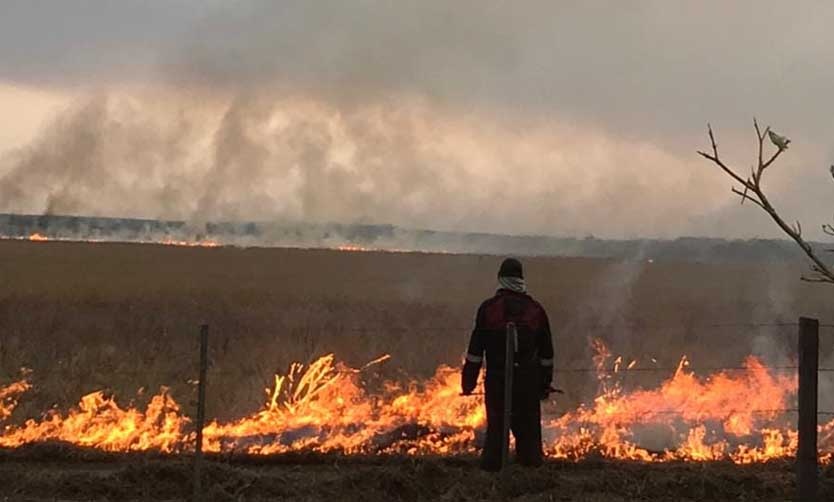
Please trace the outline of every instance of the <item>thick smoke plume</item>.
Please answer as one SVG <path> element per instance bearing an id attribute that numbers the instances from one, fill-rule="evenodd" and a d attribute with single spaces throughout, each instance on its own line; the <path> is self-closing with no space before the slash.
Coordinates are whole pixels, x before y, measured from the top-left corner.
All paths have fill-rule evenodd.
<path id="1" fill-rule="evenodd" d="M 591 131 L 550 123 L 527 125 L 496 123 L 474 113 L 462 114 L 419 98 L 388 100 L 372 105 L 346 109 L 297 94 L 252 93 L 225 99 L 207 95 L 196 99 L 169 89 L 152 92 L 103 94 L 74 107 L 49 126 L 34 143 L 5 157 L 0 182 L 0 212 L 75 214 L 197 220 L 231 220 L 396 223 L 404 226 L 516 233 L 575 234 L 592 227 L 599 234 L 622 235 L 624 227 L 637 234 L 652 234 L 657 227 L 670 228 L 686 217 L 687 203 L 669 194 L 679 184 L 703 184 L 684 171 L 659 181 L 650 167 L 643 172 L 610 170 L 610 165 L 635 156 L 648 166 L 665 166 L 678 160 L 652 145 L 619 141 Z M 634 193 L 655 194 L 634 201 Z"/>
<path id="2" fill-rule="evenodd" d="M 830 34 L 820 9 L 785 9 L 707 1 L 692 8 L 652 0 L 629 6 L 609 3 L 495 2 L 281 1 L 121 3 L 93 0 L 81 3 L 11 2 L 0 19 L 0 80 L 34 88 L 47 87 L 86 96 L 31 143 L 0 161 L 0 210 L 11 212 L 60 212 L 141 217 L 369 222 L 475 231 L 640 237 L 693 235 L 771 237 L 779 234 L 762 214 L 738 209 L 721 175 L 704 166 L 693 150 L 704 146 L 706 121 L 717 127 L 726 157 L 743 166 L 752 154 L 750 119 L 755 115 L 794 139 L 790 155 L 770 175 L 774 202 L 792 219 L 801 218 L 810 234 L 823 220 L 812 201 L 827 200 L 826 174 L 832 125 L 823 107 L 834 67 L 822 41 Z M 803 26 L 802 30 L 774 30 L 773 26 Z"/>

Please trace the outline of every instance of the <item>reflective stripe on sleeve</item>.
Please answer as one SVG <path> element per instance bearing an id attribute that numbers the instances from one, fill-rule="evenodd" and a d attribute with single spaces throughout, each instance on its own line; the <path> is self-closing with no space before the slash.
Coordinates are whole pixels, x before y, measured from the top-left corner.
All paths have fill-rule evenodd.
<path id="1" fill-rule="evenodd" d="M 550 359 L 541 358 L 540 361 L 541 366 L 553 366 L 554 361 L 552 358 Z"/>
<path id="2" fill-rule="evenodd" d="M 483 357 L 467 353 L 465 358 L 467 362 L 477 363 L 481 363 L 483 359 Z"/>

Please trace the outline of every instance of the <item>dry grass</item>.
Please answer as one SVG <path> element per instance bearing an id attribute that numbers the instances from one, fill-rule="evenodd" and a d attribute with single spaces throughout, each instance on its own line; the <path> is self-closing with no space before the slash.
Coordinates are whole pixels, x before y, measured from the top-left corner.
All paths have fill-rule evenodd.
<path id="1" fill-rule="evenodd" d="M 195 392 L 187 381 L 196 375 L 198 324 L 211 324 L 211 361 L 208 415 L 226 419 L 254 411 L 263 403 L 263 388 L 271 382 L 271 374 L 295 360 L 305 361 L 331 351 L 350 364 L 358 365 L 386 352 L 394 358 L 379 369 L 383 378 L 428 376 L 439 363 L 458 364 L 476 305 L 492 291 L 499 257 L 345 252 L 318 250 L 196 248 L 119 244 L 0 242 L 0 380 L 14 377 L 22 365 L 33 369 L 37 390 L 23 401 L 18 417 L 37 415 L 53 404 L 66 408 L 88 391 L 105 388 L 128 400 L 142 387 L 154 392 L 160 385 L 170 385 L 175 398 L 187 405 Z M 830 290 L 797 281 L 799 265 L 745 267 L 666 263 L 617 263 L 600 259 L 542 258 L 525 260 L 531 291 L 548 309 L 556 338 L 558 366 L 589 366 L 588 337 L 604 338 L 615 352 L 648 360 L 654 356 L 662 366 L 674 366 L 681 354 L 687 353 L 697 366 L 736 365 L 747 353 L 759 351 L 767 358 L 793 351 L 793 329 L 698 328 L 706 323 L 790 320 L 809 314 L 831 320 Z M 587 375 L 566 375 L 559 383 L 570 390 L 571 406 L 594 391 L 593 379 Z M 663 376 L 643 375 L 637 385 Z"/>
<path id="2" fill-rule="evenodd" d="M 257 410 L 273 372 L 331 351 L 355 366 L 386 352 L 395 357 L 379 369 L 379 378 L 416 378 L 430 374 L 439 363 L 458 364 L 475 307 L 492 289 L 498 257 L 259 249 L 198 249 L 140 245 L 0 242 L 0 382 L 15 377 L 21 365 L 33 369 L 36 389 L 25 397 L 15 419 L 38 415 L 54 404 L 64 409 L 90 390 L 105 388 L 128 400 L 140 386 L 152 391 L 165 384 L 188 410 L 195 391 L 187 381 L 196 375 L 197 331 L 203 321 L 211 325 L 208 415 L 223 419 Z M 525 260 L 531 289 L 549 311 L 557 342 L 557 366 L 573 367 L 589 365 L 588 337 L 599 336 L 616 352 L 673 367 L 683 352 L 698 366 L 734 365 L 753 351 L 774 360 L 792 351 L 794 328 L 706 328 L 703 324 L 796 319 L 799 314 L 833 318 L 830 290 L 797 282 L 799 266 L 725 266 L 665 263 L 625 264 L 596 259 L 544 258 Z M 584 461 L 578 464 L 550 463 L 536 471 L 514 471 L 505 485 L 475 469 L 474 459 L 344 458 L 333 456 L 308 460 L 292 456 L 252 463 L 214 461 L 207 467 L 208 500 L 518 500 L 624 501 L 629 500 L 788 500 L 793 494 L 793 476 L 791 466 L 778 463 L 747 467 L 718 464 L 645 464 Z M 190 466 L 182 460 L 130 456 L 80 457 L 64 451 L 34 458 L 19 450 L 0 459 L 0 495 L 12 500 L 184 500 L 188 493 Z M 559 376 L 570 397 L 567 408 L 595 391 L 591 375 Z M 823 495 L 834 497 L 834 476 L 829 469 L 824 476 Z M 645 374 L 629 383 L 648 384 L 664 375 Z M 824 356 L 830 355 L 832 344 L 823 342 Z"/>
<path id="3" fill-rule="evenodd" d="M 505 478 L 478 471 L 476 459 L 463 457 L 441 458 L 373 457 L 344 459 L 337 454 L 228 460 L 214 459 L 205 466 L 205 501 L 248 501 L 271 500 L 313 501 L 326 500 L 361 500 L 365 502 L 412 501 L 581 501 L 590 502 L 661 501 L 790 501 L 794 495 L 793 469 L 789 463 L 779 462 L 749 466 L 738 466 L 726 463 L 694 464 L 681 463 L 657 464 L 587 460 L 578 463 L 548 462 L 542 468 L 530 470 L 513 466 Z M 32 450 L 0 453 L 0 496 L 10 500 L 185 501 L 190 496 L 192 467 L 187 458 L 169 459 L 144 455 L 122 455 L 88 454 L 84 462 L 72 461 L 73 452 L 40 447 Z M 834 494 L 834 471 L 830 468 L 821 473 L 820 500 L 829 500 Z"/>

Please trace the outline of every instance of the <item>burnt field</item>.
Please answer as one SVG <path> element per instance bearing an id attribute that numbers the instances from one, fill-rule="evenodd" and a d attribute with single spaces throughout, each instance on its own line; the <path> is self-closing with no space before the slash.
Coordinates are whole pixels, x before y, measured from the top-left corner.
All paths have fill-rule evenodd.
<path id="1" fill-rule="evenodd" d="M 397 456 L 349 457 L 315 454 L 290 454 L 267 457 L 210 457 L 205 466 L 205 500 L 222 501 L 292 500 L 297 501 L 337 500 L 390 501 L 446 500 L 451 501 L 481 500 L 619 502 L 641 500 L 674 501 L 678 502 L 731 500 L 780 501 L 791 500 L 795 491 L 792 463 L 784 461 L 742 466 L 724 462 L 700 463 L 677 462 L 660 464 L 589 459 L 580 462 L 550 461 L 540 468 L 531 470 L 511 466 L 506 478 L 481 472 L 473 456 L 425 456 L 416 458 Z M 6 500 L 52 501 L 57 500 L 180 501 L 190 499 L 192 468 L 189 457 L 168 458 L 150 454 L 115 455 L 81 450 L 53 444 L 0 452 L 0 495 Z M 819 500 L 827 500 L 834 496 L 834 468 L 821 471 Z"/>
<path id="2" fill-rule="evenodd" d="M 187 441 L 194 409 L 198 326 L 210 324 L 207 417 L 227 424 L 265 408 L 267 390 L 294 360 L 308 364 L 329 353 L 349 367 L 358 368 L 386 353 L 392 357 L 361 372 L 361 388 L 370 394 L 396 381 L 409 390 L 411 383 L 428 381 L 442 364 L 458 367 L 476 305 L 492 292 L 500 257 L 411 253 L 352 252 L 323 250 L 212 248 L 96 243 L 0 241 L 0 385 L 21 379 L 21 367 L 32 388 L 21 394 L 2 424 L 8 430 L 57 410 L 77 410 L 80 397 L 99 389 L 126 408 L 144 410 L 161 386 L 180 407 L 177 434 Z M 557 368 L 582 370 L 557 374 L 556 382 L 567 394 L 545 407 L 555 418 L 599 397 L 600 375 L 587 371 L 595 354 L 590 339 L 602 340 L 611 354 L 669 371 L 630 372 L 617 382 L 622 395 L 654 388 L 668 380 L 684 354 L 692 361 L 694 379 L 714 373 L 716 368 L 740 368 L 748 355 L 756 355 L 765 367 L 790 366 L 796 340 L 794 323 L 799 314 L 834 319 L 827 289 L 797 281 L 802 264 L 717 265 L 576 258 L 525 258 L 530 291 L 547 307 L 555 337 Z M 387 500 L 786 500 L 793 492 L 792 462 L 787 458 L 737 465 L 729 461 L 692 462 L 705 452 L 690 448 L 675 456 L 691 461 L 640 462 L 626 448 L 600 453 L 596 445 L 573 459 L 556 459 L 564 451 L 556 449 L 544 469 L 513 472 L 512 480 L 505 484 L 477 471 L 470 439 L 438 444 L 410 444 L 368 456 L 368 449 L 341 446 L 323 453 L 308 449 L 251 456 L 238 450 L 213 453 L 206 467 L 207 489 L 213 500 L 317 500 L 328 498 Z M 186 497 L 191 479 L 188 449 L 178 442 L 165 454 L 131 441 L 126 448 L 145 452 L 100 451 L 62 443 L 34 441 L 2 452 L 0 492 L 11 500 L 178 500 Z M 652 455 L 677 448 L 678 423 L 661 423 L 670 430 L 629 438 Z M 449 404 L 425 391 L 419 396 L 436 408 L 477 409 L 477 404 Z M 821 379 L 821 409 L 829 405 L 830 384 Z M 831 359 L 830 337 L 822 336 L 821 360 Z M 705 424 L 707 436 L 726 417 L 718 414 Z M 333 386 L 317 400 L 350 395 Z M 831 495 L 831 470 L 826 468 L 821 489 Z M 755 447 L 762 445 L 750 430 L 742 436 Z M 100 445 L 79 432 L 79 444 Z M 746 389 L 761 380 L 732 382 Z M 343 415 L 358 406 L 339 408 Z"/>

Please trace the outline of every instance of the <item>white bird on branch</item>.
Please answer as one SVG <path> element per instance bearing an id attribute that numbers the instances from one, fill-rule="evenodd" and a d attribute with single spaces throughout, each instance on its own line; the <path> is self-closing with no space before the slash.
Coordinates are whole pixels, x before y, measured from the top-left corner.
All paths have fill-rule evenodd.
<path id="1" fill-rule="evenodd" d="M 780 135 L 769 129 L 768 135 L 772 143 L 780 150 L 786 150 L 791 140 L 786 137 Z"/>

